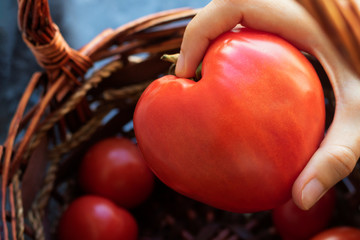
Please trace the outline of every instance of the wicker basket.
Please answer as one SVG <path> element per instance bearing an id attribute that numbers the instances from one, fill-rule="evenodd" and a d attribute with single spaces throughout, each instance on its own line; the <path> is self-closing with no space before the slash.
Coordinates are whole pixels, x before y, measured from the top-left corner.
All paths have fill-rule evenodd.
<path id="1" fill-rule="evenodd" d="M 105 30 L 85 46 L 78 50 L 71 49 L 62 37 L 58 28 L 52 21 L 46 0 L 19 0 L 19 26 L 23 34 L 23 38 L 44 70 L 33 75 L 21 99 L 10 126 L 8 136 L 4 144 L 0 147 L 2 187 L 1 203 L 2 227 L 1 239 L 53 239 L 57 220 L 70 201 L 80 194 L 75 179 L 77 167 L 84 151 L 92 144 L 98 140 L 115 134 L 130 138 L 134 137 L 133 129 L 127 127 L 132 120 L 132 116 L 135 105 L 141 93 L 151 81 L 168 72 L 171 64 L 160 60 L 160 56 L 166 53 L 178 52 L 186 24 L 198 11 L 190 9 L 178 9 L 162 12 L 136 20 L 114 30 L 110 29 Z M 252 214 L 236 214 L 212 208 L 187 198 L 169 189 L 158 181 L 150 200 L 132 211 L 140 226 L 140 239 L 280 239 L 271 223 L 271 215 L 268 211 Z M 338 198 L 338 207 L 331 225 L 347 224 L 360 227 L 359 198 L 360 180 L 356 171 L 345 181 L 337 186 Z M 322 81 L 327 99 L 327 127 L 331 122 L 334 110 L 334 101 L 330 84 L 320 64 L 314 59 L 310 57 Z M 348 58 L 350 63 L 358 67 L 359 56 L 347 56 L 360 41 L 354 41 L 349 45 L 343 45 L 340 40 L 334 42 L 342 46 L 342 51 Z M 319 16 L 317 10 L 324 10 L 308 1 L 302 2 L 315 16 Z M 33 106 L 28 106 L 29 99 L 33 94 L 40 100 Z M 355 40 L 357 35 L 350 31 L 345 34 Z M 321 1 L 325 4 L 333 1 Z"/>

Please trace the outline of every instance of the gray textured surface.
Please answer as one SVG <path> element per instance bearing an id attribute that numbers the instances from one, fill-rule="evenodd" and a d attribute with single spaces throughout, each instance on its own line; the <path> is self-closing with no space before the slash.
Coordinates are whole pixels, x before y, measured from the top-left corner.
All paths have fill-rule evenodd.
<path id="1" fill-rule="evenodd" d="M 184 7 L 199 8 L 205 6 L 209 0 L 116 0 L 82 0 L 50 1 L 50 9 L 53 20 L 60 28 L 63 35 L 71 47 L 76 48 L 80 47 L 88 42 L 106 28 L 114 28 L 143 16 L 164 10 Z M 1 0 L 0 3 L 0 113 L 0 144 L 2 144 L 7 134 L 8 127 L 21 95 L 25 88 L 27 83 L 31 76 L 35 71 L 40 69 L 35 61 L 33 56 L 24 44 L 17 26 L 17 1 L 13 0 Z"/>

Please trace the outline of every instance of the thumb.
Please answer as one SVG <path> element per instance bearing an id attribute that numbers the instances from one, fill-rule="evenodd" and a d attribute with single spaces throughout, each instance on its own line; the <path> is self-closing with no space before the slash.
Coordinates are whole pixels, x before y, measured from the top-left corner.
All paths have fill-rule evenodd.
<path id="1" fill-rule="evenodd" d="M 353 120 L 358 118 L 353 116 L 349 116 L 344 113 L 337 117 L 336 115 L 333 123 L 321 145 L 297 179 L 293 186 L 293 200 L 301 209 L 308 210 L 332 187 L 338 182 L 349 175 L 352 172 L 359 157 L 360 139 L 360 132 L 357 126 Z"/>
<path id="2" fill-rule="evenodd" d="M 302 50 L 309 51 L 319 45 L 322 46 L 323 42 L 318 42 L 319 36 L 319 27 L 314 20 L 296 1 L 282 0 L 277 0 L 275 5 L 272 1 L 266 0 L 231 0 L 226 1 L 222 0 L 212 0 L 208 5 L 201 9 L 188 25 L 185 30 L 181 47 L 179 58 L 177 62 L 175 72 L 178 77 L 189 77 L 193 76 L 198 65 L 203 57 L 206 50 L 211 41 L 221 34 L 233 28 L 238 24 L 252 28 L 269 32 L 276 34 L 288 40 Z"/>

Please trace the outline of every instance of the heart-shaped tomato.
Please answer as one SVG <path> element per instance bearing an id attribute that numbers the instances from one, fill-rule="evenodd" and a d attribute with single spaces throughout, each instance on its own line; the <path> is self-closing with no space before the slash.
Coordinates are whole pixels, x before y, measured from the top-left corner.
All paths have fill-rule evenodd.
<path id="1" fill-rule="evenodd" d="M 134 116 L 134 127 L 139 146 L 149 166 L 164 183 L 184 195 L 221 209 L 238 212 L 253 212 L 273 208 L 287 201 L 290 197 L 293 183 L 319 145 L 324 133 L 325 112 L 323 91 L 319 78 L 309 61 L 293 46 L 281 38 L 271 34 L 248 29 L 240 29 L 223 34 L 211 43 L 204 58 L 202 66 L 202 79 L 197 82 L 172 76 L 165 76 L 153 82 L 145 91 L 138 102 Z"/>

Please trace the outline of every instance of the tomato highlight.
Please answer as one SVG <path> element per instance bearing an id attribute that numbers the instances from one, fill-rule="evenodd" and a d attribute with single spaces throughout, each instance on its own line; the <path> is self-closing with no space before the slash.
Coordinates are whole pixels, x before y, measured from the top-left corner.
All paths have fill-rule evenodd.
<path id="1" fill-rule="evenodd" d="M 137 104 L 134 116 L 134 127 L 138 144 L 148 165 L 163 182 L 175 190 L 191 198 L 221 209 L 236 212 L 253 212 L 275 208 L 289 200 L 293 183 L 318 147 L 324 135 L 325 113 L 324 97 L 320 81 L 313 67 L 300 51 L 280 37 L 267 33 L 244 28 L 225 33 L 213 41 L 207 51 L 202 64 L 202 77 L 198 82 L 169 75 L 156 80 L 145 90 Z"/>
<path id="2" fill-rule="evenodd" d="M 86 153 L 82 160 L 79 171 L 79 183 L 85 193 L 97 195 L 107 198 L 113 201 L 118 205 L 127 208 L 132 208 L 137 206 L 144 202 L 151 194 L 154 186 L 154 175 L 147 166 L 139 149 L 131 140 L 125 138 L 112 137 L 102 140 L 93 145 Z"/>
<path id="3" fill-rule="evenodd" d="M 135 218 L 125 209 L 119 207 L 109 200 L 101 197 L 88 195 L 77 198 L 71 203 L 61 217 L 58 228 L 58 234 L 59 240 L 78 240 L 82 239 L 91 240 L 136 240 L 138 235 L 138 227 Z"/>

